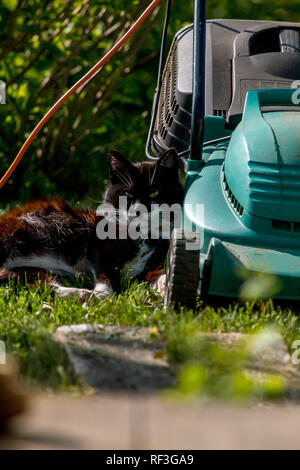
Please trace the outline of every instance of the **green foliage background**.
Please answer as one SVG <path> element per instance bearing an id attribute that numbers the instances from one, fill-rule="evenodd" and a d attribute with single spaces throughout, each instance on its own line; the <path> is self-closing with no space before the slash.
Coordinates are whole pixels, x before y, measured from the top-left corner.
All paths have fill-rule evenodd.
<path id="1" fill-rule="evenodd" d="M 39 135 L 13 177 L 1 192 L 1 202 L 20 201 L 41 196 L 62 196 L 74 201 L 87 197 L 99 200 L 107 176 L 106 153 L 111 148 L 116 148 L 133 160 L 144 160 L 144 150 L 155 84 L 164 6 L 155 11 L 142 28 L 89 85 L 65 104 Z M 0 173 L 4 172 L 33 127 L 61 95 L 95 64 L 126 30 L 151 0 L 0 0 L 0 79 L 7 83 L 7 105 L 0 105 Z M 250 18 L 254 19 L 300 21 L 300 0 L 208 0 L 207 18 Z M 169 37 L 170 42 L 175 31 L 192 20 L 193 2 L 189 0 L 174 0 Z"/>

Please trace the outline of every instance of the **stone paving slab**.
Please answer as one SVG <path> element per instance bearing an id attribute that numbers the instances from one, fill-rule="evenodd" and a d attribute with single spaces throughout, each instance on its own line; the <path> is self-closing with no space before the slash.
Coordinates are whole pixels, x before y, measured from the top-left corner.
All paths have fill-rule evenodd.
<path id="1" fill-rule="evenodd" d="M 200 333 L 200 335 L 210 341 L 214 342 L 223 347 L 229 348 L 244 347 L 248 352 L 249 357 L 245 364 L 245 369 L 250 375 L 255 377 L 259 380 L 260 377 L 266 376 L 272 374 L 279 375 L 286 381 L 286 399 L 300 401 L 300 368 L 293 364 L 287 347 L 282 337 L 278 332 L 266 332 L 259 335 L 255 335 L 236 333 Z"/>
<path id="2" fill-rule="evenodd" d="M 58 328 L 54 337 L 63 344 L 75 372 L 84 383 L 98 390 L 124 391 L 129 390 L 148 392 L 166 388 L 175 384 L 175 374 L 167 360 L 165 345 L 157 333 L 153 336 L 151 328 L 108 326 L 83 324 L 77 325 L 65 326 Z M 205 333 L 199 332 L 199 336 L 202 340 L 211 341 L 223 347 L 228 348 L 246 347 L 249 351 L 249 357 L 244 369 L 258 379 L 269 374 L 279 374 L 285 379 L 287 386 L 287 397 L 294 400 L 300 399 L 300 371 L 291 362 L 291 358 L 282 337 L 277 333 L 256 336 L 237 333 Z"/>
<path id="3" fill-rule="evenodd" d="M 84 383 L 98 390 L 126 391 L 133 390 L 147 392 L 171 386 L 174 382 L 173 374 L 166 359 L 165 346 L 159 338 L 151 339 L 151 329 L 145 328 L 92 325 L 73 325 L 58 328 L 54 337 L 63 344 L 77 376 L 82 379 Z"/>

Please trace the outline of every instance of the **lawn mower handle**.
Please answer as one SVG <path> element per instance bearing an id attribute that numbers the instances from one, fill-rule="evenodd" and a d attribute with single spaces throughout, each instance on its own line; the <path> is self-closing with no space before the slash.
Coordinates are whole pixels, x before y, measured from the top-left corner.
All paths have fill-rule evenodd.
<path id="1" fill-rule="evenodd" d="M 206 0 L 194 0 L 194 19 L 193 56 L 193 75 L 192 98 L 192 109 L 190 139 L 190 145 L 188 149 L 178 154 L 179 158 L 189 154 L 189 158 L 193 160 L 201 160 L 204 138 L 205 93 L 205 62 L 206 26 Z M 150 148 L 159 102 L 163 72 L 163 62 L 165 53 L 166 39 L 171 7 L 171 0 L 168 0 L 167 5 L 164 25 L 161 43 L 161 48 L 159 60 L 158 74 L 151 119 L 145 150 L 146 156 L 150 159 L 157 160 L 158 156 L 152 156 Z"/>
<path id="2" fill-rule="evenodd" d="M 206 43 L 206 0 L 194 0 L 194 16 L 193 39 L 193 85 L 192 90 L 193 94 L 192 99 L 191 135 L 190 146 L 190 154 L 189 158 L 192 160 L 202 160 L 202 153 L 204 137 L 205 96 L 205 65 Z"/>

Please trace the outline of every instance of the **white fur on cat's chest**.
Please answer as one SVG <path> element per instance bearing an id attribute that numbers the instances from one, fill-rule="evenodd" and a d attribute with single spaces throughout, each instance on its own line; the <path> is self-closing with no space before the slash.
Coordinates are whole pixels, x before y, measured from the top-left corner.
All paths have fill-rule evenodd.
<path id="1" fill-rule="evenodd" d="M 139 250 L 136 256 L 131 260 L 126 263 L 123 268 L 123 272 L 124 280 L 127 281 L 132 279 L 143 272 L 148 261 L 155 251 L 155 248 L 148 245 L 147 242 L 143 241 L 140 246 Z"/>

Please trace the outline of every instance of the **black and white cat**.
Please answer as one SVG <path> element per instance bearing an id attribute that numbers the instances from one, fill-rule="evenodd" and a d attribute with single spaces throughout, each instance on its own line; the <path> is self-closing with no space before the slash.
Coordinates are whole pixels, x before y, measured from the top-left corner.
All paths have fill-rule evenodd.
<path id="1" fill-rule="evenodd" d="M 39 200 L 28 203 L 19 209 L 12 209 L 0 217 L 0 282 L 4 283 L 11 279 L 25 279 L 29 284 L 34 282 L 39 278 L 52 284 L 59 296 L 77 296 L 83 300 L 92 295 L 102 298 L 111 295 L 120 289 L 121 271 L 130 278 L 148 282 L 162 290 L 164 281 L 163 268 L 168 246 L 168 240 L 146 238 L 145 234 L 135 239 L 129 237 L 119 236 L 132 219 L 128 214 L 136 212 L 136 208 L 141 204 L 151 213 L 154 204 L 182 204 L 183 190 L 178 180 L 178 158 L 175 150 L 169 149 L 155 162 L 131 163 L 117 151 L 111 151 L 108 155 L 110 178 L 110 184 L 106 190 L 102 207 L 114 207 L 117 215 L 116 224 L 117 237 L 102 239 L 97 232 L 97 226 L 104 218 L 100 211 L 74 209 L 62 200 Z M 92 278 L 94 282 L 93 290 L 65 287 L 59 283 L 59 276 L 74 275 L 82 273 Z M 120 196 L 126 197 L 127 211 L 125 226 L 119 223 L 120 213 Z"/>

